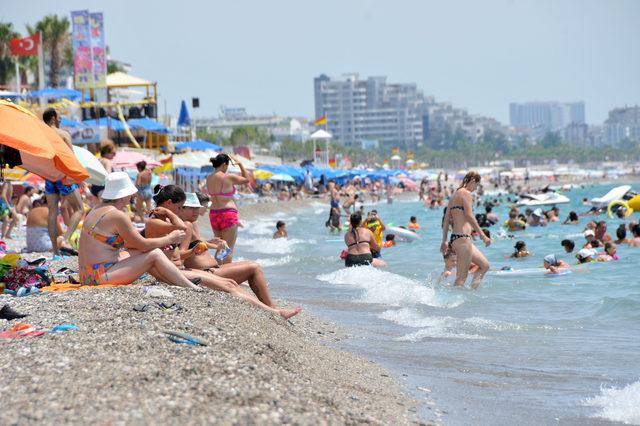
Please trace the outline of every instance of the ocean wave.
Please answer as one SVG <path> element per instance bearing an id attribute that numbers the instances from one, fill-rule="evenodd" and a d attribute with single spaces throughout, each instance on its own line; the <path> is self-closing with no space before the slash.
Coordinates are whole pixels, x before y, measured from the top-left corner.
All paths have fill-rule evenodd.
<path id="1" fill-rule="evenodd" d="M 419 332 L 415 332 L 403 337 L 403 340 L 417 341 L 422 337 L 449 337 L 462 336 L 462 338 L 486 338 L 483 333 L 489 331 L 514 331 L 534 329 L 540 329 L 549 330 L 554 328 L 549 326 L 527 325 L 495 320 L 491 320 L 479 317 L 461 318 L 456 318 L 449 316 L 433 316 L 425 315 L 417 310 L 410 308 L 403 308 L 395 310 L 388 310 L 380 314 L 379 318 L 407 327 L 416 328 L 420 328 Z"/>
<path id="2" fill-rule="evenodd" d="M 446 331 L 436 326 L 433 327 L 421 329 L 415 332 L 407 334 L 396 339 L 398 341 L 418 342 L 426 338 L 451 339 L 458 339 L 481 340 L 487 339 L 486 337 L 479 335 L 462 333 L 458 333 Z"/>
<path id="3" fill-rule="evenodd" d="M 239 239 L 236 245 L 243 247 L 248 247 L 248 251 L 256 253 L 271 254 L 289 254 L 293 252 L 296 245 L 304 243 L 303 240 L 292 238 L 281 238 L 277 239 L 267 238 L 252 238 L 250 239 Z"/>
<path id="4" fill-rule="evenodd" d="M 606 419 L 612 421 L 621 422 L 627 424 L 640 425 L 640 380 L 621 388 L 601 388 L 600 394 L 582 401 L 585 406 L 595 407 L 601 409 L 593 416 Z"/>
<path id="5" fill-rule="evenodd" d="M 382 271 L 371 267 L 357 267 L 353 268 L 345 268 L 331 273 L 319 275 L 315 278 L 321 281 L 327 282 L 337 285 L 346 285 L 365 290 L 359 301 L 363 303 L 382 304 L 402 307 L 416 305 L 425 305 L 435 307 L 451 308 L 461 305 L 464 301 L 461 295 L 450 296 L 438 293 L 433 289 L 418 281 L 386 271 Z"/>
<path id="6" fill-rule="evenodd" d="M 293 262 L 294 260 L 293 256 L 287 255 L 289 256 L 285 256 L 277 258 L 260 258 L 254 260 L 263 267 L 282 266 Z"/>
<path id="7" fill-rule="evenodd" d="M 598 319 L 603 319 L 611 317 L 618 318 L 636 319 L 640 318 L 640 300 L 634 300 L 634 298 L 638 298 L 638 295 L 630 295 L 623 298 L 605 297 L 601 300 L 599 308 L 593 316 Z"/>

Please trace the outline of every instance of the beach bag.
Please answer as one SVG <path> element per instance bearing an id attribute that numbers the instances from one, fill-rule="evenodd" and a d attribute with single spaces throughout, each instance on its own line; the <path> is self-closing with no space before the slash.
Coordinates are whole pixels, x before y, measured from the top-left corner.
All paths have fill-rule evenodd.
<path id="1" fill-rule="evenodd" d="M 8 272 L 14 268 L 17 262 L 21 260 L 21 256 L 18 254 L 5 254 L 0 261 L 0 282 L 2 279 Z"/>
<path id="2" fill-rule="evenodd" d="M 6 273 L 2 280 L 5 284 L 6 289 L 15 291 L 21 287 L 29 288 L 34 287 L 40 288 L 48 286 L 52 283 L 53 279 L 49 266 L 45 258 L 30 262 L 23 260 L 18 261 L 14 267 L 10 271 Z"/>

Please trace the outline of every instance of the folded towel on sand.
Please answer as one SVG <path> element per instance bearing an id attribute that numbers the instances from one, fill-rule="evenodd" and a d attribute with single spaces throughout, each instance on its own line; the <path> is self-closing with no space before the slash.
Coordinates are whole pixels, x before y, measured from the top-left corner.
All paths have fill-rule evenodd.
<path id="1" fill-rule="evenodd" d="M 92 289 L 109 288 L 126 286 L 131 284 L 109 284 L 109 283 L 98 285 L 86 285 L 66 283 L 56 283 L 51 285 L 44 287 L 39 291 L 44 292 L 64 292 L 83 289 Z"/>

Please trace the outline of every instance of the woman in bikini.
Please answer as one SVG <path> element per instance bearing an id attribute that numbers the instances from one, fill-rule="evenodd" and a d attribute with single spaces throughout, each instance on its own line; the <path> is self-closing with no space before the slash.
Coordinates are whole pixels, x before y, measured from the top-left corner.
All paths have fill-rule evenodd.
<path id="1" fill-rule="evenodd" d="M 186 193 L 186 201 L 178 214 L 186 226 L 186 237 L 179 247 L 183 251 L 194 249 L 193 254 L 184 259 L 184 266 L 190 269 L 208 271 L 220 277 L 227 278 L 239 283 L 247 282 L 252 291 L 259 300 L 270 307 L 275 307 L 270 295 L 267 281 L 262 268 L 257 262 L 249 261 L 238 261 L 221 265 L 209 251 L 209 249 L 218 250 L 223 249 L 226 244 L 224 240 L 217 237 L 208 241 L 204 240 L 199 231 L 199 227 L 197 222 L 201 206 L 197 195 L 193 193 Z M 206 244 L 207 248 L 201 250 L 197 248 L 200 243 Z"/>
<path id="2" fill-rule="evenodd" d="M 450 249 L 455 253 L 457 260 L 455 286 L 463 286 L 467 277 L 471 262 L 479 267 L 473 274 L 473 280 L 470 288 L 477 288 L 485 274 L 489 269 L 489 263 L 483 254 L 476 248 L 471 240 L 471 232 L 475 230 L 487 247 L 491 244 L 491 239 L 486 236 L 478 224 L 473 212 L 473 205 L 471 193 L 475 191 L 481 179 L 480 175 L 476 172 L 470 171 L 464 178 L 458 190 L 454 193 L 449 202 L 442 227 L 443 231 L 443 237 L 441 245 L 441 252 L 445 255 Z M 453 228 L 449 242 L 447 242 L 450 224 Z"/>
<path id="3" fill-rule="evenodd" d="M 301 312 L 301 308 L 287 309 L 281 309 L 274 306 L 266 287 L 266 281 L 260 283 L 252 280 L 253 284 L 252 288 L 260 299 L 245 292 L 237 283 L 249 279 L 246 267 L 236 268 L 230 265 L 228 271 L 222 272 L 212 266 L 209 270 L 193 269 L 185 267 L 185 261 L 204 252 L 196 245 L 188 247 L 192 237 L 188 237 L 178 243 L 169 245 L 163 248 L 164 254 L 180 271 L 186 278 L 194 280 L 199 279 L 203 285 L 214 290 L 225 292 L 270 312 L 281 316 L 287 319 Z M 174 185 L 161 186 L 157 184 L 153 198 L 157 206 L 151 213 L 151 217 L 146 221 L 145 232 L 145 237 L 153 237 L 177 231 L 184 232 L 189 228 L 180 217 L 185 208 L 186 194 L 182 189 Z M 194 210 L 198 211 L 200 207 L 199 202 Z M 243 269 L 243 274 L 239 273 L 239 269 Z"/>
<path id="4" fill-rule="evenodd" d="M 347 254 L 345 260 L 345 266 L 347 267 L 371 265 L 375 267 L 382 267 L 386 264 L 380 259 L 374 259 L 371 252 L 372 250 L 380 251 L 380 247 L 376 242 L 373 233 L 368 229 L 361 226 L 362 222 L 362 217 L 361 213 L 357 212 L 350 215 L 350 223 L 351 227 L 350 231 L 346 233 L 344 239 L 347 246 Z"/>
<path id="5" fill-rule="evenodd" d="M 101 202 L 94 207 L 86 216 L 82 227 L 78 260 L 81 283 L 86 285 L 117 284 L 129 284 L 135 281 L 143 274 L 148 273 L 164 283 L 190 288 L 199 288 L 181 273 L 178 269 L 163 253 L 159 248 L 178 243 L 185 237 L 185 232 L 177 229 L 158 238 L 145 238 L 136 230 L 123 210 L 130 202 L 131 197 L 137 190 L 125 172 L 114 172 L 107 176 Z M 120 259 L 120 249 L 125 249 L 129 253 L 128 257 Z"/>
<path id="6" fill-rule="evenodd" d="M 209 216 L 214 235 L 226 241 L 231 251 L 229 255 L 223 262 L 229 264 L 232 260 L 234 248 L 237 236 L 237 228 L 239 224 L 237 207 L 234 200 L 234 196 L 236 192 L 235 185 L 246 185 L 249 181 L 246 171 L 240 162 L 226 154 L 222 153 L 211 159 L 214 170 L 212 174 L 208 176 L 206 180 L 207 190 L 212 202 Z M 236 164 L 240 168 L 241 176 L 226 173 L 230 164 Z"/>

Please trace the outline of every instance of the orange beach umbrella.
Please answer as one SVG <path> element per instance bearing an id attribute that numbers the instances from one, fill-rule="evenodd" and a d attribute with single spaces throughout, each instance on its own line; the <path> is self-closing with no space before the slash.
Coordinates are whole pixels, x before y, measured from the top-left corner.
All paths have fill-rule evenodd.
<path id="1" fill-rule="evenodd" d="M 6 145 L 19 151 L 22 162 L 22 167 L 49 180 L 55 181 L 62 180 L 66 183 L 76 182 L 80 183 L 89 177 L 88 172 L 84 169 L 68 146 L 56 132 L 29 111 L 10 102 L 0 100 L 0 144 Z"/>

